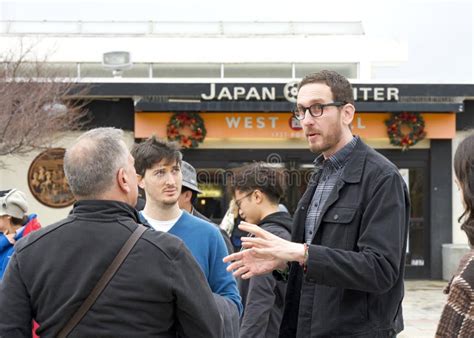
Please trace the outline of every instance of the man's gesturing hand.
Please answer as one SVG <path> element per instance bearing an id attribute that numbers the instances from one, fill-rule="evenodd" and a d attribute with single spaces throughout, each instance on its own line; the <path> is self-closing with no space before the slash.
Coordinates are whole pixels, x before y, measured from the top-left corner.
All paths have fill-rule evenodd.
<path id="1" fill-rule="evenodd" d="M 224 258 L 224 262 L 231 262 L 227 269 L 229 271 L 234 271 L 234 276 L 247 279 L 253 276 L 268 273 L 276 269 L 284 269 L 288 261 L 300 261 L 304 259 L 304 244 L 294 243 L 285 240 L 268 232 L 253 224 L 242 222 L 239 226 L 240 229 L 253 235 L 256 237 L 242 237 L 242 246 L 244 250 L 230 255 Z"/>

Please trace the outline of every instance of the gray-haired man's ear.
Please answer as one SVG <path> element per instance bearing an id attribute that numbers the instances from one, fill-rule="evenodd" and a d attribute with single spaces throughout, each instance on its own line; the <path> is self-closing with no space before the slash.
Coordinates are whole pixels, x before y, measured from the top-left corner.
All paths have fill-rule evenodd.
<path id="1" fill-rule="evenodd" d="M 131 181 L 129 176 L 124 168 L 120 168 L 117 173 L 117 181 L 120 188 L 122 190 L 125 192 L 129 193 L 130 192 L 132 188 L 130 184 L 131 184 Z"/>

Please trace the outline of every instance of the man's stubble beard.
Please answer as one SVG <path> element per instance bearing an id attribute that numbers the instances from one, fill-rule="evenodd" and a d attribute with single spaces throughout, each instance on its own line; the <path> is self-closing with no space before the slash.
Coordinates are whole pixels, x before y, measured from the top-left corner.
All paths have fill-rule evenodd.
<path id="1" fill-rule="evenodd" d="M 338 144 L 342 137 L 342 129 L 338 124 L 338 131 L 327 136 L 326 137 L 321 145 L 322 146 L 318 146 L 315 144 L 310 144 L 310 151 L 317 154 L 326 152 L 337 144 Z"/>

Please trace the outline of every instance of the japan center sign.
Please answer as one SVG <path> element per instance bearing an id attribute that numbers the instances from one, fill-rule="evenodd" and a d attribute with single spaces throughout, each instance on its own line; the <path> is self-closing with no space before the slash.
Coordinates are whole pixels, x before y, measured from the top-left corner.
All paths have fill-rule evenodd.
<path id="1" fill-rule="evenodd" d="M 285 84 L 274 85 L 252 84 L 222 84 L 210 83 L 208 91 L 200 94 L 200 99 L 204 101 L 275 101 L 280 98 L 283 98 L 290 102 L 295 103 L 297 98 L 299 81 L 292 81 Z M 390 86 L 385 86 L 379 85 L 375 86 L 359 85 L 353 85 L 353 93 L 355 101 L 368 101 L 381 102 L 386 101 L 391 102 L 395 102 L 399 101 L 399 88 Z"/>

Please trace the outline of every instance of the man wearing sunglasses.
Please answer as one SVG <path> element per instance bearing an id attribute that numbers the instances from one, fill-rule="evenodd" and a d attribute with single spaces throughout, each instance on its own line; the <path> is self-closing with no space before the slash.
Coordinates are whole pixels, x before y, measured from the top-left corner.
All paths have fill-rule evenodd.
<path id="1" fill-rule="evenodd" d="M 402 308 L 404 266 L 409 218 L 409 200 L 407 188 L 397 168 L 384 157 L 365 144 L 359 137 L 352 135 L 351 126 L 355 111 L 352 87 L 347 79 L 333 71 L 322 71 L 307 76 L 300 82 L 294 115 L 301 123 L 311 151 L 317 154 L 314 173 L 299 203 L 295 214 L 291 241 L 286 241 L 252 224 L 242 224 L 240 228 L 256 236 L 243 238 L 243 247 L 249 249 L 226 257 L 225 261 L 233 261 L 228 270 L 235 270 L 234 274 L 245 279 L 274 270 L 278 278 L 288 279 L 285 309 L 279 337 L 318 337 L 322 336 L 353 337 L 393 337 L 403 329 Z"/>

